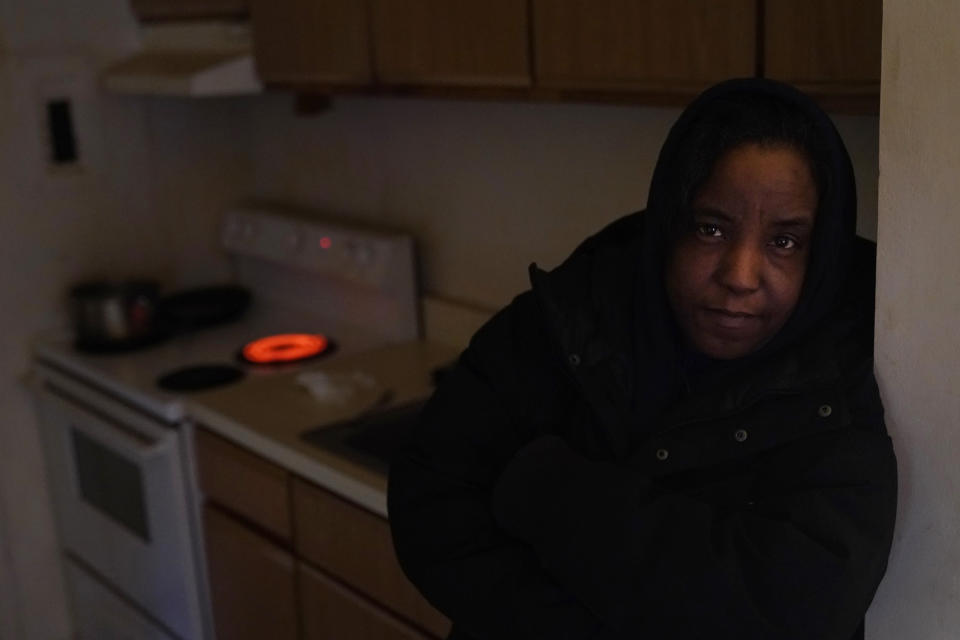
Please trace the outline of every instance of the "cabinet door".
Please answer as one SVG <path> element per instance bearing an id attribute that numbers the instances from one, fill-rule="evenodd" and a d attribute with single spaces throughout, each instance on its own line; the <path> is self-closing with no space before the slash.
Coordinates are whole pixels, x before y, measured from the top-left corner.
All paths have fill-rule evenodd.
<path id="1" fill-rule="evenodd" d="M 205 498 L 246 519 L 288 543 L 291 538 L 291 518 L 289 508 L 289 475 L 285 470 L 254 454 L 200 427 L 195 436 L 199 484 Z"/>
<path id="2" fill-rule="evenodd" d="M 234 17 L 246 15 L 248 8 L 247 0 L 131 0 L 131 8 L 140 20 L 188 18 L 223 17 Z"/>
<path id="3" fill-rule="evenodd" d="M 300 480 L 295 480 L 293 487 L 294 515 L 298 555 L 405 618 L 440 637 L 445 637 L 450 628 L 449 622 L 426 601 L 406 578 L 396 559 L 387 521 L 324 490 Z"/>
<path id="4" fill-rule="evenodd" d="M 301 610 L 303 614 L 304 640 L 327 640 L 338 639 L 361 640 L 428 640 L 426 636 L 398 620 L 375 605 L 359 597 L 346 588 L 318 572 L 301 566 L 300 574 Z"/>
<path id="5" fill-rule="evenodd" d="M 880 79 L 882 0 L 764 0 L 764 75 L 813 89 L 834 88 L 840 91 L 854 91 L 859 87 L 878 89 Z"/>
<path id="6" fill-rule="evenodd" d="M 756 0 L 532 0 L 537 84 L 544 87 L 568 89 L 674 91 L 697 91 L 721 79 L 754 75 L 756 64 Z"/>
<path id="7" fill-rule="evenodd" d="M 314 84 L 345 85 L 363 85 L 372 81 L 367 1 L 363 0 L 249 0 L 257 71 L 265 83 L 305 85 Z"/>
<path id="8" fill-rule="evenodd" d="M 530 84 L 528 49 L 527 0 L 371 0 L 377 76 L 380 81 L 390 84 L 490 86 L 497 87 L 526 86 Z"/>
<path id="9" fill-rule="evenodd" d="M 260 640 L 267 638 L 274 640 L 294 640 L 298 637 L 295 580 L 295 563 L 291 555 L 214 507 L 206 506 L 204 510 L 205 541 L 212 606 L 217 638 L 235 640 Z"/>

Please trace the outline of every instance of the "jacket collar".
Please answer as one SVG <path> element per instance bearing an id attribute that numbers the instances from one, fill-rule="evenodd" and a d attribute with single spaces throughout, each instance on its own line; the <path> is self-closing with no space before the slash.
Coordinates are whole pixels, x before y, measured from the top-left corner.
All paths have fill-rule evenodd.
<path id="1" fill-rule="evenodd" d="M 828 336 L 814 336 L 769 359 L 751 362 L 749 367 L 721 366 L 681 389 L 682 402 L 669 402 L 670 408 L 662 416 L 658 409 L 634 405 L 633 397 L 644 397 L 644 390 L 638 389 L 636 358 L 642 356 L 643 349 L 636 348 L 640 326 L 635 319 L 632 306 L 636 293 L 633 268 L 626 252 L 601 250 L 574 256 L 558 269 L 548 273 L 534 265 L 530 266 L 530 279 L 548 330 L 553 334 L 556 352 L 589 406 L 593 409 L 608 445 L 625 455 L 641 433 L 648 433 L 739 411 L 770 395 L 788 395 L 836 381 L 840 376 L 838 364 L 830 352 L 833 343 Z M 669 362 L 662 375 L 683 377 L 676 362 Z M 664 335 L 663 340 L 673 340 L 672 336 Z"/>

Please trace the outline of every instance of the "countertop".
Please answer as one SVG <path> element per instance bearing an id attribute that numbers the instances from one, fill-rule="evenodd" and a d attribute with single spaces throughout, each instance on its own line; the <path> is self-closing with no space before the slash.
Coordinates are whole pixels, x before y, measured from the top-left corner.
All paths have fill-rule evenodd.
<path id="1" fill-rule="evenodd" d="M 384 475 L 301 440 L 301 434 L 310 429 L 348 419 L 383 399 L 385 390 L 389 390 L 389 402 L 383 408 L 400 405 L 426 397 L 432 392 L 431 372 L 437 368 L 453 362 L 460 352 L 449 345 L 420 341 L 392 345 L 343 356 L 312 367 L 306 371 L 320 371 L 333 376 L 348 376 L 358 373 L 375 380 L 377 384 L 356 389 L 347 399 L 339 401 L 319 400 L 295 380 L 304 370 L 250 379 L 241 385 L 224 387 L 191 395 L 187 401 L 186 412 L 197 424 L 265 458 L 299 476 L 331 491 L 383 517 L 387 517 L 386 498 L 387 479 Z"/>

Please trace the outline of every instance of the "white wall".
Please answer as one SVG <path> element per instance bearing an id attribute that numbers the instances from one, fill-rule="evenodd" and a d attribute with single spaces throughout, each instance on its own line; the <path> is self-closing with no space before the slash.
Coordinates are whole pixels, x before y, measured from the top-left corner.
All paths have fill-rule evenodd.
<path id="1" fill-rule="evenodd" d="M 102 134 L 106 110 L 96 95 L 95 80 L 85 59 L 44 54 L 24 58 L 8 53 L 0 64 L 0 174 L 4 177 L 0 191 L 0 286 L 5 303 L 0 308 L 3 344 L 0 356 L 0 410 L 4 416 L 0 439 L 0 509 L 11 565 L 3 582 L 14 582 L 20 623 L 17 638 L 63 638 L 67 630 L 45 482 L 33 416 L 21 378 L 27 370 L 29 338 L 39 328 L 57 321 L 64 286 L 78 274 L 98 272 L 125 265 L 149 270 L 159 263 L 159 256 L 149 250 L 152 234 L 149 210 L 140 199 L 125 196 L 126 178 L 141 159 L 134 146 L 109 169 L 115 149 Z M 43 103 L 48 91 L 55 95 L 71 94 L 83 164 L 79 168 L 64 170 L 49 167 L 43 125 Z"/>
<path id="2" fill-rule="evenodd" d="M 420 241 L 424 284 L 431 293 L 497 308 L 527 286 L 526 267 L 532 260 L 553 267 L 585 237 L 618 216 L 642 208 L 658 151 L 679 110 L 624 106 L 536 103 L 510 103 L 373 98 L 336 99 L 331 110 L 309 118 L 294 117 L 288 100 L 274 96 L 258 102 L 255 125 L 256 194 L 264 198 L 290 201 L 326 212 L 410 229 Z M 861 233 L 873 238 L 876 229 L 877 117 L 836 117 L 853 157 L 859 183 Z"/>
<path id="3" fill-rule="evenodd" d="M 122 2 L 79 3 L 3 0 L 0 4 L 0 176 L 0 293 L 5 301 L 0 310 L 3 344 L 0 356 L 0 484 L 0 617 L 2 640 L 67 638 L 70 631 L 34 418 L 21 379 L 26 369 L 29 335 L 54 317 L 66 274 L 88 261 L 84 258 L 106 256 L 109 243 L 92 230 L 110 221 L 101 203 L 104 185 L 123 183 L 102 171 L 112 148 L 101 135 L 104 113 L 97 98 L 91 61 L 111 49 L 124 50 L 135 44 L 132 21 Z M 74 99 L 78 138 L 84 161 L 82 170 L 52 172 L 46 160 L 42 105 L 45 99 L 68 94 Z M 143 206 L 131 208 L 130 221 L 142 218 Z M 113 234 L 114 241 L 130 235 Z M 144 244 L 133 238 L 132 247 Z"/>
<path id="4" fill-rule="evenodd" d="M 878 283 L 877 302 L 876 365 L 890 430 L 898 454 L 900 474 L 900 501 L 895 544 L 887 576 L 868 618 L 870 637 L 880 640 L 919 638 L 926 640 L 953 640 L 960 634 L 960 460 L 960 341 L 957 336 L 960 313 L 960 124 L 960 85 L 956 71 L 960 64 L 960 4 L 952 0 L 884 0 L 884 14 L 880 156 Z"/>
<path id="5" fill-rule="evenodd" d="M 70 630 L 35 418 L 22 380 L 29 368 L 29 343 L 36 330 L 64 323 L 64 294 L 70 283 L 85 277 L 150 275 L 172 287 L 209 282 L 225 277 L 226 266 L 216 250 L 215 224 L 224 208 L 246 195 L 252 176 L 247 130 L 249 108 L 245 101 L 183 101 L 111 96 L 100 92 L 98 74 L 106 62 L 133 47 L 139 36 L 125 0 L 0 0 L 0 265 L 0 326 L 3 330 L 0 356 L 0 562 L 0 640 L 51 640 L 69 637 Z M 70 97 L 81 159 L 79 167 L 62 169 L 49 166 L 43 104 L 46 97 Z"/>

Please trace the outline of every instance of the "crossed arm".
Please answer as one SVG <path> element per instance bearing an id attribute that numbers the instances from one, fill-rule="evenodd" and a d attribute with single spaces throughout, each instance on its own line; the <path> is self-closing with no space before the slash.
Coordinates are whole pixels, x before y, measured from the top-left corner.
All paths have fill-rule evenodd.
<path id="1" fill-rule="evenodd" d="M 515 345 L 517 367 L 507 371 L 486 360 L 483 335 L 464 355 L 453 376 L 429 403 L 411 452 L 391 470 L 389 505 L 396 550 L 408 575 L 434 604 L 454 621 L 456 631 L 478 639 L 543 638 L 596 639 L 630 638 L 687 639 L 708 637 L 847 640 L 863 616 L 885 567 L 895 504 L 895 467 L 887 436 L 858 429 L 817 436 L 770 455 L 760 473 L 756 499 L 741 505 L 719 503 L 672 487 L 626 465 L 589 460 L 557 437 L 529 425 L 543 392 L 527 381 L 523 354 L 535 345 Z M 509 326 L 503 319 L 495 337 L 510 342 Z"/>

